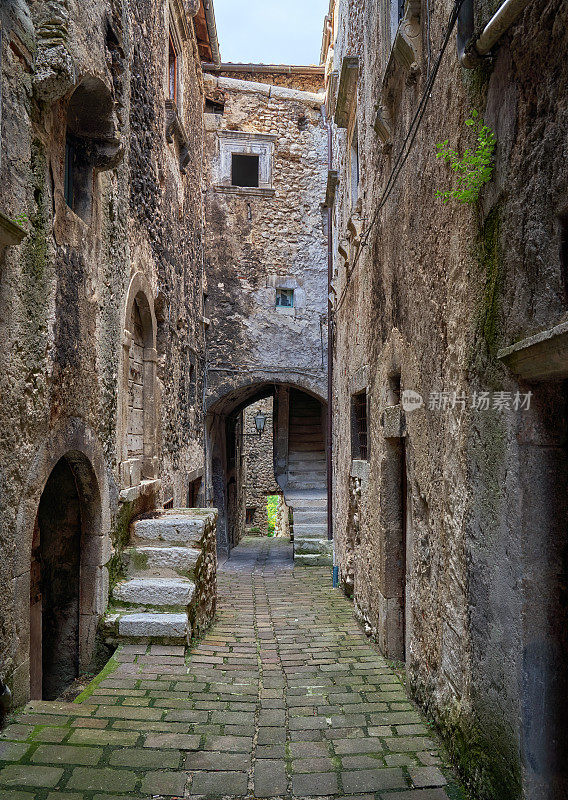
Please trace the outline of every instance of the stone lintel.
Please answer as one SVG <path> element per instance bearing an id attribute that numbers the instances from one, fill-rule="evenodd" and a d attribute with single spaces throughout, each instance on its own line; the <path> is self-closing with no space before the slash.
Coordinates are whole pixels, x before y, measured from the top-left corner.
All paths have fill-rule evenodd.
<path id="1" fill-rule="evenodd" d="M 272 197 L 275 195 L 275 190 L 271 188 L 253 187 L 242 187 L 219 185 L 212 187 L 215 192 L 245 196 Z"/>
<path id="2" fill-rule="evenodd" d="M 359 59 L 355 56 L 350 56 L 343 59 L 337 99 L 335 111 L 335 124 L 339 127 L 344 128 L 348 127 L 352 109 L 356 100 L 356 92 L 359 70 Z"/>
<path id="3" fill-rule="evenodd" d="M 508 347 L 499 350 L 497 356 L 502 361 L 518 376 L 526 381 L 556 380 L 568 378 L 568 320 L 554 327 L 524 339 Z"/>

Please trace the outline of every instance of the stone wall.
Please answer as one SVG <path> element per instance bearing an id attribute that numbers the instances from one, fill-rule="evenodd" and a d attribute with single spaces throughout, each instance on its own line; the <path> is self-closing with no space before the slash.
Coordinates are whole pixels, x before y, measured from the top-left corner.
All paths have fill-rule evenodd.
<path id="1" fill-rule="evenodd" d="M 80 662 L 85 666 L 94 647 L 97 622 L 106 605 L 113 548 L 121 549 L 131 515 L 170 497 L 184 506 L 189 472 L 203 471 L 201 394 L 203 370 L 201 173 L 202 167 L 202 78 L 190 17 L 163 0 L 136 0 L 128 7 L 113 0 L 22 2 L 1 4 L 3 93 L 0 192 L 2 243 L 9 233 L 15 243 L 0 252 L 0 314 L 3 344 L 0 389 L 2 516 L 0 523 L 0 678 L 10 683 L 16 703 L 29 696 L 30 608 L 30 572 L 32 537 L 41 494 L 56 463 L 65 456 L 73 472 L 81 501 L 82 534 Z M 166 130 L 173 112 L 167 109 L 168 25 L 177 30 L 180 60 L 178 78 L 183 92 L 179 118 Z M 129 403 L 133 310 L 137 310 L 142 331 L 140 402 Z M 139 408 L 140 456 L 132 459 L 133 407 Z M 20 214 L 25 238 L 10 222 Z M 65 175 L 73 175 L 73 199 Z M 187 361 L 195 363 L 192 382 Z"/>
<path id="2" fill-rule="evenodd" d="M 558 571 L 565 568 L 567 517 L 566 385 L 566 357 L 559 369 L 551 352 L 563 346 L 559 326 L 567 321 L 565 230 L 568 186 L 566 164 L 555 156 L 566 143 L 568 127 L 557 106 L 568 80 L 565 58 L 567 7 L 543 0 L 531 5 L 498 44 L 493 58 L 468 71 L 459 66 L 452 37 L 410 156 L 382 211 L 377 209 L 440 47 L 452 4 L 448 1 L 431 9 L 427 26 L 424 5 L 409 3 L 397 40 L 386 23 L 391 6 L 341 0 L 333 4 L 335 30 L 328 58 L 329 109 L 334 113 L 332 164 L 340 179 L 333 214 L 335 317 L 333 402 L 334 526 L 336 553 L 345 590 L 353 594 L 356 611 L 387 656 L 405 659 L 409 686 L 440 726 L 477 798 L 560 798 L 565 790 L 563 716 L 555 711 L 567 698 L 562 659 L 567 651 L 564 594 Z M 451 187 L 453 175 L 436 156 L 436 144 L 445 140 L 461 152 L 473 142 L 465 120 L 475 107 L 498 137 L 493 177 L 474 206 L 439 202 L 434 192 Z M 509 370 L 499 350 L 538 331 L 547 331 L 538 372 L 541 383 L 526 384 L 521 360 L 532 355 L 528 344 Z M 471 406 L 476 392 L 533 392 L 531 410 L 477 410 Z M 352 396 L 364 390 L 367 397 L 369 453 L 364 463 L 352 454 Z M 404 411 L 400 404 L 409 389 L 422 395 L 424 406 Z M 493 10 L 475 2 L 475 30 L 481 30 Z M 353 174 L 355 130 L 358 134 L 360 180 L 354 197 Z M 466 401 L 436 403 L 436 392 L 455 392 Z"/>
<path id="3" fill-rule="evenodd" d="M 267 535 L 268 531 L 267 496 L 282 493 L 276 481 L 274 473 L 273 430 L 274 425 L 273 412 L 273 401 L 271 397 L 248 406 L 244 412 L 244 433 L 249 434 L 255 431 L 254 417 L 259 412 L 265 414 L 266 418 L 265 429 L 260 437 L 246 436 L 244 440 L 245 466 L 245 509 L 254 509 L 254 515 L 252 520 L 245 520 L 245 530 Z"/>

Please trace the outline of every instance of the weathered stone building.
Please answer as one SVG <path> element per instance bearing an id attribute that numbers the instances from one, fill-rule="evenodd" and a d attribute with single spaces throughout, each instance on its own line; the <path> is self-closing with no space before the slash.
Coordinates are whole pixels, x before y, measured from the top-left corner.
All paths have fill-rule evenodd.
<path id="1" fill-rule="evenodd" d="M 207 373 L 208 455 L 213 493 L 211 500 L 219 510 L 218 544 L 226 550 L 236 543 L 243 528 L 242 456 L 242 409 L 258 398 L 274 397 L 274 473 L 288 503 L 296 490 L 312 492 L 314 503 L 324 507 L 324 517 L 315 531 L 318 536 L 306 555 L 313 559 L 330 552 L 325 524 L 325 405 L 327 397 L 327 259 L 326 215 L 320 209 L 326 186 L 327 136 L 322 115 L 321 69 L 263 67 L 222 65 L 205 78 L 208 181 L 207 200 Z M 290 87 L 298 79 L 301 89 Z"/>
<path id="2" fill-rule="evenodd" d="M 440 726 L 476 797 L 561 800 L 567 793 L 568 719 L 566 561 L 568 520 L 566 215 L 568 187 L 565 161 L 557 155 L 566 149 L 568 128 L 565 111 L 568 6 L 565 2 L 505 3 L 489 25 L 499 3 L 466 0 L 461 6 L 458 45 L 466 53 L 459 61 L 453 33 L 437 70 L 453 4 L 332 1 L 324 35 L 328 113 L 332 120 L 332 154 L 328 184 L 333 226 L 333 509 L 335 549 L 343 587 L 354 599 L 356 612 L 387 656 L 405 661 L 409 688 Z M 497 136 L 493 174 L 476 203 L 440 202 L 435 193 L 452 187 L 452 172 L 436 156 L 436 144 L 446 141 L 460 153 L 475 145 L 474 129 L 463 124 L 474 108 Z M 413 130 L 412 149 L 397 179 L 392 176 Z M 427 94 L 431 97 L 417 128 L 411 127 Z"/>
<path id="3" fill-rule="evenodd" d="M 16 705 L 31 695 L 54 697 L 92 657 L 98 623 L 106 607 L 110 587 L 122 574 L 121 550 L 127 542 L 131 517 L 161 505 L 196 505 L 194 481 L 203 475 L 203 388 L 204 330 L 202 302 L 203 269 L 202 136 L 203 86 L 200 62 L 219 59 L 210 3 L 157 0 L 109 0 L 24 2 L 17 0 L 1 3 L 2 129 L 0 197 L 0 299 L 2 338 L 0 467 L 2 500 L 0 531 L 0 678 L 10 686 Z"/>

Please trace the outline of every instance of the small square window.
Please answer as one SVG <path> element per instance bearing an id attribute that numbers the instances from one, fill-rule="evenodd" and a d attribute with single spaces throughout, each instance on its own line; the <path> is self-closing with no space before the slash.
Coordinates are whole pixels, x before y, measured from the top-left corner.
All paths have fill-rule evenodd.
<path id="1" fill-rule="evenodd" d="M 232 176 L 231 181 L 233 186 L 246 187 L 259 187 L 259 155 L 253 155 L 232 153 Z"/>
<path id="2" fill-rule="evenodd" d="M 294 308 L 294 290 L 292 289 L 276 288 L 276 307 L 289 308 Z"/>

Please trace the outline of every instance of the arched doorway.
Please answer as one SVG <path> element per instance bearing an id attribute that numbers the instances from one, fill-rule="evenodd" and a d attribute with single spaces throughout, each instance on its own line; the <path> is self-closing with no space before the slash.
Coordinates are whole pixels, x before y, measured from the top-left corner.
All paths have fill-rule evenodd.
<path id="1" fill-rule="evenodd" d="M 81 503 L 74 473 L 67 458 L 63 457 L 56 464 L 47 481 L 39 503 L 33 538 L 30 601 L 30 685 L 32 698 L 55 699 L 78 676 L 79 662 L 80 577 L 81 543 Z"/>
<path id="2" fill-rule="evenodd" d="M 150 480 L 155 477 L 156 435 L 156 323 L 150 288 L 142 273 L 136 273 L 131 282 L 126 305 L 122 397 L 122 408 L 121 479 L 124 487 L 136 487 L 143 480 Z"/>

